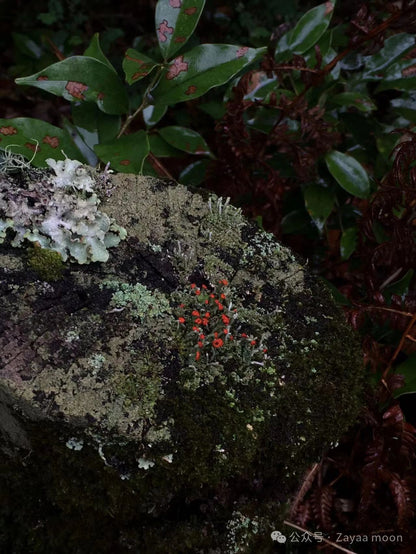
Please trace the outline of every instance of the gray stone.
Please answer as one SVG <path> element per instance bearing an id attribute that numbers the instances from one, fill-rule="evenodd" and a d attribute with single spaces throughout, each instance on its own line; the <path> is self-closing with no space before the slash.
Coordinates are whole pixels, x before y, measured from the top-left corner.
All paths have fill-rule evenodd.
<path id="1" fill-rule="evenodd" d="M 362 364 L 359 346 L 325 289 L 289 251 L 268 234 L 259 231 L 225 200 L 190 190 L 178 184 L 132 175 L 118 175 L 97 181 L 100 208 L 128 237 L 109 251 L 108 262 L 83 265 L 63 261 L 35 243 L 12 247 L 7 232 L 0 248 L 0 545 L 2 552 L 65 553 L 103 553 L 266 552 L 273 549 L 271 533 L 279 523 L 303 471 L 352 424 L 360 407 Z"/>

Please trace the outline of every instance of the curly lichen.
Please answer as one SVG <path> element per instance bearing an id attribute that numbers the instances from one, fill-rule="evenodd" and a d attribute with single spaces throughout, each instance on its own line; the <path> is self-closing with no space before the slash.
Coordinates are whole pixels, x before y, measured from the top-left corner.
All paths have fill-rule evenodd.
<path id="1" fill-rule="evenodd" d="M 95 182 L 92 176 L 92 170 L 75 160 L 64 159 L 64 161 L 46 160 L 56 175 L 43 174 L 39 179 L 23 182 L 13 175 L 0 178 L 0 243 L 4 242 L 8 234 L 11 238 L 11 245 L 20 248 L 25 240 L 59 253 L 64 261 L 70 259 L 81 264 L 97 261 L 104 262 L 109 258 L 108 248 L 116 246 L 126 237 L 126 231 L 106 214 L 98 209 L 100 201 L 93 189 Z"/>

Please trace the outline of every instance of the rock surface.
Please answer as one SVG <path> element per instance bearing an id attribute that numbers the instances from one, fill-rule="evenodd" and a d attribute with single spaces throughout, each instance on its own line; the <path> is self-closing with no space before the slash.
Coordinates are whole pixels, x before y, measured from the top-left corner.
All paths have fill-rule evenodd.
<path id="1" fill-rule="evenodd" d="M 327 293 L 286 248 L 245 220 L 239 211 L 222 199 L 192 192 L 178 184 L 130 175 L 115 175 L 101 192 L 101 210 L 127 231 L 127 239 L 111 250 L 107 263 L 64 264 L 38 245 L 14 249 L 7 240 L 0 246 L 0 551 L 18 553 L 102 553 L 269 552 L 273 547 L 271 536 L 303 471 L 355 420 L 360 403 L 362 366 L 359 347 Z"/>

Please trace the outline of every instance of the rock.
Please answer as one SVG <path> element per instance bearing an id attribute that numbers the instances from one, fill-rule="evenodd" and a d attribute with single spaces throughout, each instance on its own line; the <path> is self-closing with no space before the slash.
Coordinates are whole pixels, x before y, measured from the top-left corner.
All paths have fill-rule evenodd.
<path id="1" fill-rule="evenodd" d="M 272 552 L 271 531 L 284 529 L 281 522 L 288 501 L 305 469 L 354 422 L 360 405 L 362 365 L 359 345 L 323 286 L 287 249 L 243 218 L 240 211 L 218 197 L 198 194 L 174 183 L 132 175 L 116 175 L 97 184 L 107 222 L 127 231 L 127 238 L 109 250 L 108 262 L 83 264 L 51 260 L 37 244 L 15 248 L 10 245 L 12 224 L 4 231 L 5 241 L 0 247 L 0 548 L 5 553 L 125 553 Z"/>

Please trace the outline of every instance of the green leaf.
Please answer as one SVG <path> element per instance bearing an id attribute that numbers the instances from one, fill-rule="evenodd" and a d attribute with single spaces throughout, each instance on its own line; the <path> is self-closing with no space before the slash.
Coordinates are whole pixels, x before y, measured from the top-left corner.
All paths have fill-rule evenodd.
<path id="1" fill-rule="evenodd" d="M 399 397 L 404 394 L 415 393 L 416 391 L 416 353 L 412 353 L 404 362 L 398 365 L 395 369 L 395 373 L 403 376 L 405 380 L 405 385 L 401 388 L 394 391 L 393 395 L 395 398 Z"/>
<path id="2" fill-rule="evenodd" d="M 99 158 L 106 163 L 110 162 L 110 166 L 113 170 L 124 173 L 130 173 L 141 174 L 144 162 L 149 152 L 149 142 L 147 134 L 144 130 L 134 133 L 121 137 L 108 143 L 96 145 L 94 150 Z"/>
<path id="3" fill-rule="evenodd" d="M 392 89 L 413 92 L 416 87 L 416 64 L 414 63 L 414 59 L 407 60 L 401 60 L 390 66 L 386 71 L 383 79 L 379 79 L 380 83 L 377 87 L 375 92 L 379 92 Z"/>
<path id="4" fill-rule="evenodd" d="M 320 276 L 320 280 L 323 281 L 329 290 L 335 302 L 340 306 L 351 306 L 351 302 L 341 293 L 335 285 L 326 279 Z"/>
<path id="5" fill-rule="evenodd" d="M 338 106 L 353 107 L 362 112 L 368 113 L 372 111 L 377 109 L 377 107 L 370 98 L 366 95 L 356 92 L 344 92 L 331 97 L 330 98 L 330 103 Z"/>
<path id="6" fill-rule="evenodd" d="M 126 80 L 130 85 L 140 80 L 145 77 L 159 64 L 154 60 L 132 48 L 129 48 L 126 52 L 123 61 L 123 69 L 126 76 Z"/>
<path id="7" fill-rule="evenodd" d="M 193 33 L 201 14 L 205 4 L 205 0 L 159 0 L 156 6 L 155 15 L 155 19 L 156 31 L 160 49 L 165 60 L 170 59 L 188 40 Z"/>
<path id="8" fill-rule="evenodd" d="M 173 60 L 163 73 L 158 83 L 151 93 L 154 97 L 156 104 L 172 104 L 193 99 L 202 95 L 212 88 L 224 84 L 240 71 L 259 58 L 266 52 L 266 48 L 255 49 L 230 45 L 204 44 L 196 47 Z"/>
<path id="9" fill-rule="evenodd" d="M 12 33 L 14 47 L 25 55 L 34 60 L 40 59 L 42 55 L 42 48 L 26 35 L 18 33 Z"/>
<path id="10" fill-rule="evenodd" d="M 282 234 L 304 234 L 309 233 L 312 227 L 309 216 L 305 210 L 301 209 L 302 210 L 294 210 L 286 214 L 282 219 Z"/>
<path id="11" fill-rule="evenodd" d="M 199 133 L 188 128 L 177 126 L 168 126 L 170 127 L 165 127 L 159 130 L 160 134 L 165 141 L 176 148 L 191 154 L 208 155 L 213 157 L 210 149 L 203 137 Z"/>
<path id="12" fill-rule="evenodd" d="M 163 117 L 167 111 L 167 106 L 162 104 L 158 105 L 150 105 L 145 108 L 142 113 L 144 122 L 145 122 L 146 126 L 151 127 L 157 124 Z"/>
<path id="13" fill-rule="evenodd" d="M 117 74 L 116 71 L 111 63 L 105 55 L 102 50 L 99 41 L 99 33 L 95 33 L 92 38 L 90 44 L 84 52 L 84 56 L 90 57 L 95 59 L 105 64 L 112 71 Z"/>
<path id="14" fill-rule="evenodd" d="M 120 79 L 108 66 L 95 58 L 83 56 L 73 56 L 49 66 L 43 70 L 30 76 L 16 79 L 17 84 L 34 86 L 66 99 L 71 102 L 95 102 L 103 112 L 115 115 L 126 113 L 128 109 L 128 100 L 126 92 Z"/>
<path id="15" fill-rule="evenodd" d="M 22 155 L 28 159 L 32 159 L 31 164 L 36 167 L 46 167 L 45 159 L 52 158 L 56 160 L 68 158 L 76 159 L 80 161 L 85 161 L 69 134 L 64 130 L 48 123 L 34 118 L 15 118 L 13 119 L 0 119 L 0 148 L 9 150 Z"/>
<path id="16" fill-rule="evenodd" d="M 279 55 L 288 51 L 297 54 L 302 54 L 314 46 L 325 32 L 331 20 L 335 4 L 335 0 L 332 2 L 327 2 L 313 8 L 304 14 L 292 30 L 282 36 L 277 46 L 276 53 L 278 59 Z"/>
<path id="17" fill-rule="evenodd" d="M 72 106 L 72 113 L 73 121 L 86 144 L 92 149 L 96 143 L 107 142 L 116 137 L 120 129 L 121 120 L 119 116 L 106 114 L 98 109 L 95 103 L 83 103 Z"/>
<path id="18" fill-rule="evenodd" d="M 150 151 L 154 156 L 158 158 L 165 157 L 176 157 L 183 156 L 182 152 L 169 144 L 158 134 L 154 133 L 148 135 Z"/>
<path id="19" fill-rule="evenodd" d="M 402 278 L 389 285 L 385 287 L 383 291 L 383 295 L 387 298 L 391 297 L 393 294 L 401 296 L 406 295 L 409 291 L 409 287 L 414 275 L 415 271 L 413 269 L 409 269 Z"/>
<path id="20" fill-rule="evenodd" d="M 206 174 L 209 163 L 209 159 L 201 159 L 189 165 L 183 170 L 179 176 L 179 182 L 185 185 L 192 186 L 199 186 L 204 182 L 206 178 Z"/>
<path id="21" fill-rule="evenodd" d="M 322 230 L 327 219 L 331 213 L 334 205 L 335 197 L 334 193 L 329 189 L 319 185 L 310 185 L 305 188 L 303 192 L 305 204 L 307 210 L 320 232 Z"/>
<path id="22" fill-rule="evenodd" d="M 357 245 L 357 241 L 358 233 L 357 227 L 351 227 L 344 230 L 341 236 L 340 245 L 340 254 L 342 259 L 347 260 L 352 255 L 355 250 Z"/>
<path id="23" fill-rule="evenodd" d="M 410 50 L 415 47 L 415 36 L 405 33 L 399 33 L 390 37 L 385 40 L 383 48 L 375 54 L 366 58 L 365 71 L 361 77 L 365 79 L 373 77 L 377 79 L 384 78 L 383 72 L 397 60 Z"/>
<path id="24" fill-rule="evenodd" d="M 367 198 L 370 193 L 370 185 L 368 175 L 360 163 L 356 159 L 351 156 L 335 150 L 333 150 L 326 155 L 325 159 L 328 169 L 331 174 L 342 188 L 351 194 L 359 198 Z"/>

